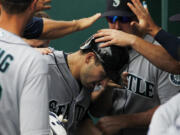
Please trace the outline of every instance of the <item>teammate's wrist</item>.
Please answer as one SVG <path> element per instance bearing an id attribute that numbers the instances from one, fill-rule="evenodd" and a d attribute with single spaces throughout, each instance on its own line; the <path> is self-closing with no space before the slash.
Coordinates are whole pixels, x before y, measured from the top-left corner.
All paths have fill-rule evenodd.
<path id="1" fill-rule="evenodd" d="M 87 112 L 89 117 L 92 121 L 95 126 L 98 122 L 100 118 L 98 117 L 93 116 L 90 112 L 89 110 L 88 112 Z"/>
<path id="2" fill-rule="evenodd" d="M 161 29 L 161 27 L 155 26 L 154 26 L 149 33 L 151 36 L 155 37 L 157 34 Z"/>
<path id="3" fill-rule="evenodd" d="M 130 35 L 129 41 L 129 45 L 132 47 L 135 46 L 137 41 L 139 37 L 134 35 Z"/>
<path id="4" fill-rule="evenodd" d="M 74 31 L 78 31 L 82 29 L 80 29 L 80 24 L 79 20 L 74 20 L 76 19 L 72 20 L 74 28 Z"/>

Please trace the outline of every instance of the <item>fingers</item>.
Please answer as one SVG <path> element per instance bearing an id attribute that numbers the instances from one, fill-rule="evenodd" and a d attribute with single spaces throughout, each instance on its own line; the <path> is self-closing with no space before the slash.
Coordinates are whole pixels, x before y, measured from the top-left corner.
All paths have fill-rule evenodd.
<path id="1" fill-rule="evenodd" d="M 98 33 L 94 34 L 94 37 L 98 39 L 95 40 L 95 42 L 106 42 L 104 43 L 103 43 L 99 46 L 101 47 L 105 47 L 113 44 L 113 38 L 111 34 L 112 31 L 109 29 L 101 29 L 103 30 L 99 30 Z"/>
<path id="2" fill-rule="evenodd" d="M 83 18 L 78 20 L 76 20 L 76 24 L 77 30 L 76 31 L 85 29 L 89 27 L 100 18 L 101 14 L 102 13 L 98 13 L 92 16 L 87 18 Z"/>
<path id="3" fill-rule="evenodd" d="M 53 52 L 52 51 L 52 50 L 48 48 L 36 48 L 34 49 L 38 50 L 41 54 L 46 55 Z"/>
<path id="4" fill-rule="evenodd" d="M 97 31 L 99 32 L 93 35 L 96 39 L 97 38 L 105 36 L 109 36 L 109 34 L 103 31 Z"/>
<path id="5" fill-rule="evenodd" d="M 90 17 L 93 21 L 99 20 L 98 19 L 101 17 L 101 13 L 98 13 Z"/>
<path id="6" fill-rule="evenodd" d="M 47 10 L 51 8 L 51 6 L 49 5 L 47 5 L 43 7 L 43 10 Z"/>
<path id="7" fill-rule="evenodd" d="M 104 37 L 105 36 L 109 36 L 113 34 L 113 33 L 117 31 L 113 29 L 100 29 L 102 30 L 97 30 L 99 31 L 95 34 L 94 35 L 95 38 Z"/>
<path id="8" fill-rule="evenodd" d="M 129 72 L 123 72 L 121 76 L 123 82 L 121 83 L 126 86 L 128 85 L 128 79 L 127 81 L 128 73 Z"/>
<path id="9" fill-rule="evenodd" d="M 45 2 L 46 4 L 51 2 L 53 0 L 44 0 L 44 4 Z"/>
<path id="10" fill-rule="evenodd" d="M 50 0 L 39 0 L 37 3 L 35 11 L 36 12 L 43 10 L 46 10 L 51 8 L 52 7 L 48 4 L 52 1 Z"/>
<path id="11" fill-rule="evenodd" d="M 139 16 L 137 9 L 134 7 L 135 6 L 130 3 L 127 3 L 128 6 L 134 14 L 138 17 L 138 14 Z"/>
<path id="12" fill-rule="evenodd" d="M 140 18 L 145 12 L 146 14 L 146 10 L 145 9 L 139 0 L 131 0 L 133 4 L 129 3 L 127 4 L 132 11 L 137 17 L 138 18 Z"/>
<path id="13" fill-rule="evenodd" d="M 102 43 L 99 47 L 104 48 L 102 47 L 106 47 L 112 45 L 113 45 L 113 41 L 107 41 L 109 42 Z"/>
<path id="14" fill-rule="evenodd" d="M 107 36 L 103 34 L 98 34 L 100 35 L 95 37 L 101 37 L 99 38 L 98 38 L 94 41 L 97 42 L 105 42 L 103 43 L 98 47 L 106 47 L 112 45 L 113 45 L 113 41 L 111 36 Z M 100 36 L 101 35 L 103 36 Z"/>
<path id="15" fill-rule="evenodd" d="M 95 42 L 106 42 L 111 40 L 113 39 L 109 36 L 105 36 L 105 35 L 95 40 Z"/>
<path id="16" fill-rule="evenodd" d="M 109 81 L 107 85 L 108 87 L 115 88 L 124 88 L 122 86 L 113 82 L 114 81 Z"/>

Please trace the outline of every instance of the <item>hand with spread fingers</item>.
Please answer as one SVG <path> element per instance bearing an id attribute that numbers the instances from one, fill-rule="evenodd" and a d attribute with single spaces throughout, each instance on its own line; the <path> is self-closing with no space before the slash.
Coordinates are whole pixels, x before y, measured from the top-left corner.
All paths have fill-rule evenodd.
<path id="1" fill-rule="evenodd" d="M 52 1 L 50 0 L 38 0 L 35 11 L 36 12 L 49 9 L 51 8 L 51 5 L 48 4 Z"/>
<path id="2" fill-rule="evenodd" d="M 104 29 L 100 30 L 93 36 L 98 39 L 95 40 L 95 42 L 104 42 L 106 43 L 102 43 L 101 47 L 105 47 L 111 45 L 115 45 L 123 47 L 128 46 L 134 42 L 135 36 L 131 34 L 126 33 L 122 31 L 113 29 Z M 131 37 L 133 38 L 130 38 Z"/>
<path id="3" fill-rule="evenodd" d="M 141 0 L 131 0 L 133 4 L 129 3 L 127 4 L 132 11 L 136 16 L 138 20 L 139 21 L 132 21 L 131 24 L 132 25 L 136 27 L 137 29 L 138 30 L 143 33 L 145 34 L 149 34 L 153 36 L 154 36 L 159 32 L 161 28 L 156 25 L 152 19 L 147 8 L 148 7 L 143 7 L 143 6 L 140 1 Z"/>
<path id="4" fill-rule="evenodd" d="M 88 28 L 89 27 L 100 18 L 101 14 L 102 13 L 98 13 L 90 17 L 84 18 L 78 20 L 74 20 L 76 21 L 74 22 L 78 24 L 76 25 L 78 30 L 82 30 Z"/>

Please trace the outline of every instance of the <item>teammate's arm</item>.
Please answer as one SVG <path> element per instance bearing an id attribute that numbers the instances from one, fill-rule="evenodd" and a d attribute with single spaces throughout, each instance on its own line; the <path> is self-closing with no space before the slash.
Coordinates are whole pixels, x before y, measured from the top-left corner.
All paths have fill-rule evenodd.
<path id="1" fill-rule="evenodd" d="M 98 14 L 96 14 L 92 16 L 87 18 L 83 18 L 78 20 L 66 21 L 58 21 L 50 19 L 44 18 L 43 19 L 43 30 L 41 35 L 40 38 L 45 39 L 54 39 L 62 37 L 73 32 L 79 31 L 87 28 L 93 24 L 101 15 L 99 12 Z"/>
<path id="2" fill-rule="evenodd" d="M 107 41 L 106 43 L 102 45 L 102 47 L 110 45 L 124 46 L 128 46 L 129 45 L 145 57 L 152 63 L 157 66 L 157 67 L 169 72 L 178 74 L 179 72 L 180 74 L 180 62 L 174 59 L 175 57 L 177 60 L 178 51 L 177 46 L 180 46 L 180 40 L 176 37 L 166 33 L 166 32 L 161 30 L 161 28 L 156 25 L 153 21 L 147 9 L 145 9 L 142 5 L 139 0 L 133 0 L 133 5 L 129 3 L 128 4 L 128 5 L 137 17 L 138 18 L 138 22 L 135 21 L 131 22 L 131 25 L 134 25 L 141 33 L 148 34 L 155 36 L 156 39 L 160 39 L 157 41 L 161 41 L 160 43 L 164 46 L 167 46 L 172 49 L 168 49 L 165 47 L 164 48 L 161 46 L 157 46 L 145 41 L 139 37 L 136 36 L 131 34 L 125 33 L 121 31 L 104 29 L 105 30 L 100 30 L 96 35 L 95 33 L 95 37 L 101 37 L 95 41 L 98 42 Z M 163 49 L 166 48 L 167 50 Z"/>
<path id="3" fill-rule="evenodd" d="M 157 108 L 157 107 L 154 108 L 149 110 L 145 112 L 138 113 L 132 114 L 126 114 L 114 116 L 110 116 L 102 117 L 99 121 L 97 125 L 97 126 L 103 133 L 108 134 L 112 134 L 116 133 L 120 130 L 126 128 L 137 128 L 148 127 L 148 126 L 150 123 L 152 116 L 154 112 Z"/>
<path id="4" fill-rule="evenodd" d="M 129 46 L 129 45 L 145 57 L 152 63 L 157 66 L 157 67 L 169 72 L 174 73 L 180 73 L 180 62 L 172 58 L 169 54 L 162 46 L 158 46 L 153 44 L 146 41 L 141 38 L 134 35 L 129 34 L 122 31 L 110 29 L 102 29 L 104 30 L 100 30 L 99 33 L 95 34 L 95 37 L 101 37 L 98 39 L 96 39 L 96 42 L 108 41 L 106 43 L 102 44 L 102 47 L 111 45 L 124 46 Z"/>
<path id="5" fill-rule="evenodd" d="M 139 31 L 144 33 L 145 34 L 149 34 L 153 36 L 168 52 L 174 59 L 179 60 L 180 60 L 180 39 L 179 39 L 175 36 L 168 33 L 163 30 L 154 23 L 151 17 L 147 8 L 147 7 L 144 8 L 141 3 L 140 0 L 132 0 L 133 4 L 129 3 L 127 4 L 137 17 L 138 18 L 138 22 L 135 21 L 131 22 L 131 25 L 134 25 Z"/>
<path id="6" fill-rule="evenodd" d="M 25 82 L 25 86 L 21 92 L 20 107 L 19 105 L 20 113 L 20 118 L 19 116 L 20 122 L 20 131 L 22 135 L 49 135 L 48 108 L 48 90 L 47 71 L 47 65 L 41 61 L 36 61 L 38 62 L 33 62 L 31 69 L 27 76 L 27 80 Z"/>

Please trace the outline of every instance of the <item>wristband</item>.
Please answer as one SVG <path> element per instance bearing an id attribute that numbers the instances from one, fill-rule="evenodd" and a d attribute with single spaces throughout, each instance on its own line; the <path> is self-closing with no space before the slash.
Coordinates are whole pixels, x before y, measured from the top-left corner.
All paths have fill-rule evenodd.
<path id="1" fill-rule="evenodd" d="M 92 120 L 94 125 L 96 125 L 98 122 L 100 118 L 96 117 L 93 116 L 90 112 L 89 110 L 88 113 L 88 114 L 91 119 Z"/>

